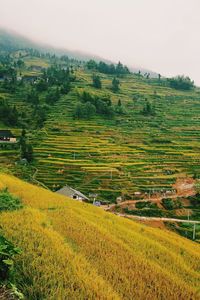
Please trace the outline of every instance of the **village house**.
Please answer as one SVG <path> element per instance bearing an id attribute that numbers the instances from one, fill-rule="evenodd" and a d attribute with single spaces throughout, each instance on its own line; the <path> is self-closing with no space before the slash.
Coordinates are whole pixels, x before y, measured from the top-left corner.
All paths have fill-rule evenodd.
<path id="1" fill-rule="evenodd" d="M 36 65 L 31 65 L 29 68 L 29 70 L 36 71 L 41 71 L 45 68 L 44 67 Z"/>
<path id="2" fill-rule="evenodd" d="M 55 192 L 57 193 L 68 197 L 75 200 L 82 201 L 89 201 L 89 198 L 85 196 L 85 195 L 78 191 L 72 188 L 67 185 L 57 191 Z"/>
<path id="3" fill-rule="evenodd" d="M 5 142 L 16 143 L 17 140 L 16 139 L 10 130 L 0 130 L 0 142 Z"/>
<path id="4" fill-rule="evenodd" d="M 37 81 L 36 80 L 38 79 L 38 76 L 36 75 L 24 75 L 22 79 L 27 82 L 33 83 Z"/>
<path id="5" fill-rule="evenodd" d="M 13 147 L 17 146 L 17 140 L 15 136 L 14 136 L 10 130 L 0 130 L 0 148 Z"/>

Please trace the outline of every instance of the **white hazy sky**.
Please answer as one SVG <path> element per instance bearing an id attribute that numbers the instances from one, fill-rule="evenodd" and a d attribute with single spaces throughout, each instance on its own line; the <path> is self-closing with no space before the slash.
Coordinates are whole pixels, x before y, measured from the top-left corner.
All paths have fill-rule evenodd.
<path id="1" fill-rule="evenodd" d="M 60 47 L 79 50 L 95 54 L 114 61 L 119 60 L 128 65 L 144 67 L 159 72 L 164 75 L 169 76 L 180 74 L 189 75 L 200 86 L 200 0 L 0 0 L 0 26 L 12 29 L 34 40 Z"/>

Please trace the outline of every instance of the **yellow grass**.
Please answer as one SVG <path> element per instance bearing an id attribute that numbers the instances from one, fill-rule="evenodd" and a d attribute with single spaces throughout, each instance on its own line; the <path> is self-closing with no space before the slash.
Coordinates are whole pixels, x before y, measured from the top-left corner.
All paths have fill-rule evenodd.
<path id="1" fill-rule="evenodd" d="M 0 223 L 4 234 L 22 249 L 23 253 L 16 258 L 17 283 L 28 299 L 146 299 L 200 299 L 199 289 L 200 277 L 200 246 L 173 233 L 153 228 L 113 215 L 91 205 L 77 202 L 32 185 L 23 182 L 9 175 L 0 174 L 0 188 L 7 187 L 11 193 L 20 196 L 25 206 L 22 210 L 0 214 Z"/>

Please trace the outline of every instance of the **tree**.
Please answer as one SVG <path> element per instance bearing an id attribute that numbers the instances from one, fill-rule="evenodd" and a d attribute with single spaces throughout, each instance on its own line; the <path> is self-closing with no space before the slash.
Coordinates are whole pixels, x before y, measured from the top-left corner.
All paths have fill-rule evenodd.
<path id="1" fill-rule="evenodd" d="M 112 88 L 113 92 L 115 92 L 119 91 L 119 87 L 120 83 L 118 79 L 115 77 L 114 77 L 112 81 Z"/>
<path id="2" fill-rule="evenodd" d="M 86 63 L 86 67 L 91 70 L 97 70 L 102 73 L 109 74 L 116 74 L 117 76 L 125 74 L 130 74 L 130 72 L 128 68 L 119 62 L 116 66 L 113 64 L 108 64 L 102 61 L 101 61 L 98 63 L 93 60 L 91 60 Z"/>
<path id="3" fill-rule="evenodd" d="M 30 162 L 33 160 L 33 148 L 31 144 L 27 142 L 26 132 L 24 128 L 21 133 L 20 141 L 19 141 L 21 156 L 22 159 L 26 159 L 29 163 Z"/>
<path id="4" fill-rule="evenodd" d="M 97 63 L 93 60 L 89 60 L 86 64 L 87 68 L 91 70 L 93 70 L 97 69 Z"/>
<path id="5" fill-rule="evenodd" d="M 27 101 L 31 103 L 36 106 L 39 104 L 39 96 L 37 92 L 33 89 L 29 92 L 31 93 L 28 93 L 27 97 Z"/>
<path id="6" fill-rule="evenodd" d="M 146 100 L 146 102 L 143 109 L 142 114 L 146 115 L 147 116 L 152 116 L 150 115 L 154 116 L 155 114 L 155 109 L 148 100 L 147 102 Z"/>
<path id="7" fill-rule="evenodd" d="M 33 148 L 31 144 L 28 144 L 26 150 L 25 158 L 26 158 L 28 162 L 31 162 L 33 159 Z"/>
<path id="8" fill-rule="evenodd" d="M 21 69 L 22 68 L 26 65 L 25 64 L 23 60 L 19 59 L 16 63 L 17 67 Z"/>
<path id="9" fill-rule="evenodd" d="M 71 88 L 70 81 L 65 82 L 61 87 L 60 90 L 61 94 L 68 94 Z"/>
<path id="10" fill-rule="evenodd" d="M 121 107 L 122 105 L 120 98 L 118 101 L 118 106 Z"/>
<path id="11" fill-rule="evenodd" d="M 35 113 L 36 115 L 36 122 L 37 120 L 36 125 L 37 128 L 42 128 L 44 125 L 45 120 L 46 122 L 46 108 L 44 107 L 39 107 Z"/>
<path id="12" fill-rule="evenodd" d="M 85 117 L 86 119 L 90 119 L 91 117 L 95 115 L 96 111 L 96 109 L 94 105 L 89 102 L 86 102 L 84 109 Z"/>
<path id="13" fill-rule="evenodd" d="M 168 79 L 170 86 L 170 87 L 180 90 L 192 90 L 190 89 L 194 88 L 194 81 L 193 81 L 188 77 L 182 76 L 178 76 L 173 78 Z"/>
<path id="14" fill-rule="evenodd" d="M 36 87 L 37 91 L 42 92 L 42 91 L 46 91 L 48 87 L 48 85 L 46 81 L 47 80 L 41 79 L 40 80 L 36 85 Z"/>
<path id="15" fill-rule="evenodd" d="M 0 118 L 3 123 L 7 125 L 16 126 L 18 123 L 18 117 L 19 115 L 17 110 L 15 106 L 12 107 L 8 105 L 9 104 L 4 101 L 0 101 Z"/>
<path id="16" fill-rule="evenodd" d="M 46 96 L 45 100 L 47 104 L 51 105 L 55 104 L 55 102 L 59 100 L 60 96 L 60 93 L 59 88 L 53 89 L 53 88 L 49 90 L 48 91 L 48 92 Z"/>
<path id="17" fill-rule="evenodd" d="M 101 80 L 99 75 L 97 75 L 93 74 L 92 81 L 93 79 L 93 87 L 98 88 L 96 89 L 101 89 L 102 85 Z"/>
<path id="18" fill-rule="evenodd" d="M 92 103 L 88 102 L 84 103 L 78 103 L 75 109 L 74 116 L 75 118 L 82 119 L 89 119 L 93 116 L 94 116 L 96 112 L 96 108 L 95 107 Z"/>

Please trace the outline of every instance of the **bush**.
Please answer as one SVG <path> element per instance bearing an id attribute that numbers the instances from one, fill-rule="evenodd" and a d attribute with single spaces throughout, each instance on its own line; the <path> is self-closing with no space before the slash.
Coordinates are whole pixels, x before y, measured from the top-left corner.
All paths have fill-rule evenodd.
<path id="1" fill-rule="evenodd" d="M 13 269 L 13 261 L 12 259 L 15 254 L 19 254 L 20 252 L 21 251 L 17 248 L 10 242 L 0 235 L 0 283 L 6 280 L 10 279 Z"/>
<path id="2" fill-rule="evenodd" d="M 78 103 L 75 109 L 74 116 L 75 118 L 82 119 L 89 119 L 93 116 L 95 115 L 96 111 L 96 109 L 94 105 L 89 102 L 85 102 L 87 103 Z"/>
<path id="3" fill-rule="evenodd" d="M 146 102 L 143 108 L 142 113 L 143 115 L 148 116 L 154 116 L 155 114 L 155 109 L 149 101 L 146 101 Z"/>
<path id="4" fill-rule="evenodd" d="M 169 210 L 178 209 L 183 207 L 181 202 L 180 201 L 180 200 L 164 199 L 162 199 L 162 205 L 163 205 L 165 209 Z"/>
<path id="5" fill-rule="evenodd" d="M 87 104 L 88 103 L 92 104 L 93 105 L 95 109 L 95 113 L 101 115 L 111 118 L 114 116 L 114 110 L 112 106 L 112 102 L 109 95 L 104 95 L 100 97 L 96 95 L 94 96 L 89 93 L 85 91 L 79 95 L 79 97 L 80 101 Z M 80 103 L 79 103 L 76 108 L 75 111 L 75 117 L 81 116 L 81 118 L 84 118 L 85 114 L 86 113 L 81 111 L 85 109 L 85 106 Z M 90 106 L 91 109 L 91 105 Z"/>
<path id="6" fill-rule="evenodd" d="M 189 90 L 193 88 L 194 86 L 194 81 L 193 81 L 188 77 L 182 76 L 179 76 L 169 79 L 170 87 L 180 90 Z"/>
<path id="7" fill-rule="evenodd" d="M 19 209 L 23 207 L 23 206 L 20 199 L 17 197 L 10 194 L 7 189 L 5 189 L 0 192 L 0 212 L 2 211 L 6 211 Z"/>
<path id="8" fill-rule="evenodd" d="M 53 105 L 59 100 L 60 96 L 60 92 L 58 88 L 56 89 L 49 89 L 45 99 L 46 103 L 50 104 L 48 105 Z"/>
<path id="9" fill-rule="evenodd" d="M 157 208 L 157 204 L 155 203 L 153 203 L 149 201 L 140 201 L 142 202 L 137 202 L 135 206 L 137 209 L 148 208 Z"/>
<path id="10" fill-rule="evenodd" d="M 100 76 L 94 74 L 92 78 L 93 80 L 93 87 L 98 88 L 96 89 L 101 89 L 102 85 L 101 81 Z"/>
<path id="11" fill-rule="evenodd" d="M 2 100 L 0 100 L 0 119 L 5 125 L 14 126 L 18 125 L 18 120 L 19 114 L 15 106 L 12 107 L 8 105 L 9 104 Z"/>
<path id="12" fill-rule="evenodd" d="M 112 64 L 108 64 L 104 62 L 101 61 L 98 63 L 93 60 L 89 60 L 86 64 L 86 67 L 90 70 L 96 70 L 100 72 L 100 73 L 109 74 L 114 74 L 119 76 L 120 75 L 130 74 L 130 72 L 128 68 L 120 62 L 119 61 L 117 65 Z"/>
<path id="13" fill-rule="evenodd" d="M 163 213 L 161 209 L 152 209 L 136 210 L 129 210 L 127 207 L 126 209 L 125 207 L 124 212 L 127 214 L 139 216 L 150 217 L 163 217 Z"/>

